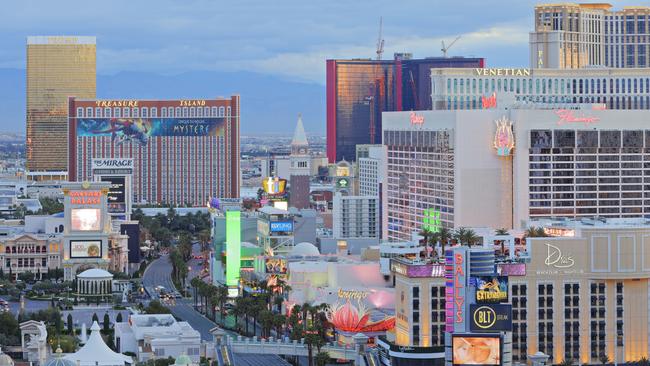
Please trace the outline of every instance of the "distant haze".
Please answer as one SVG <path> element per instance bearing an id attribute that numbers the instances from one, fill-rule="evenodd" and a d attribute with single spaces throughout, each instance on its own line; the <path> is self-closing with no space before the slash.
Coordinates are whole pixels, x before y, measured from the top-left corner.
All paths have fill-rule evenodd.
<path id="1" fill-rule="evenodd" d="M 325 89 L 323 85 L 314 83 L 288 81 L 277 77 L 247 72 L 234 72 L 195 71 L 176 75 L 163 75 L 141 72 L 123 72 L 112 75 L 97 75 L 97 98 L 114 99 L 145 99 L 204 98 L 227 97 L 233 94 L 241 94 L 241 134 L 285 134 L 293 132 L 299 111 L 303 114 L 303 120 L 307 134 L 325 134 Z M 0 132 L 8 132 L 25 133 L 25 70 L 15 69 L 0 69 L 0 128 Z"/>

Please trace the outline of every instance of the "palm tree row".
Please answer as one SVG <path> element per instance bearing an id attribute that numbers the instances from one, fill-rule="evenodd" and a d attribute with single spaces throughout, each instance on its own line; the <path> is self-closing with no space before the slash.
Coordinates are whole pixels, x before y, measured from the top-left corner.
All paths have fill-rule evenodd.
<path id="1" fill-rule="evenodd" d="M 259 323 L 261 337 L 270 337 L 274 331 L 277 338 L 287 335 L 293 340 L 299 340 L 303 339 L 308 348 L 309 358 L 309 364 L 313 366 L 314 358 L 318 365 L 323 365 L 329 358 L 329 354 L 321 352 L 321 347 L 327 343 L 327 335 L 331 325 L 327 320 L 325 313 L 328 305 L 324 304 L 313 306 L 306 303 L 302 305 L 296 305 L 291 308 L 290 316 L 282 315 L 282 306 L 285 300 L 285 295 L 292 289 L 283 279 L 277 278 L 265 281 L 253 281 L 247 284 L 256 292 L 251 294 L 245 294 L 234 299 L 234 305 L 230 311 L 230 315 L 234 316 L 235 325 L 242 334 L 249 335 L 256 335 Z M 207 317 L 216 321 L 216 309 L 219 309 L 221 323 L 223 326 L 226 313 L 224 306 L 228 301 L 228 288 L 224 285 L 216 286 L 205 282 L 196 276 L 190 283 L 194 292 L 195 306 L 201 305 Z M 243 328 L 239 329 L 239 320 L 244 320 Z M 314 357 L 313 353 L 314 346 L 318 352 Z M 250 334 L 251 322 L 253 330 Z"/>
<path id="2" fill-rule="evenodd" d="M 419 234 L 424 237 L 423 243 L 428 246 L 429 245 L 435 246 L 439 244 L 441 246 L 443 257 L 445 252 L 445 247 L 450 244 L 463 244 L 471 247 L 479 242 L 479 238 L 473 230 L 462 227 L 452 230 L 443 227 L 435 231 L 427 229 L 422 230 Z"/>

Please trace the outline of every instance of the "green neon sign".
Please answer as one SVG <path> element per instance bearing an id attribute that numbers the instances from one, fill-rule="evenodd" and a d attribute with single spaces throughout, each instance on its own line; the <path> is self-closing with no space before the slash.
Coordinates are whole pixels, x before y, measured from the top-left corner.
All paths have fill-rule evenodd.
<path id="1" fill-rule="evenodd" d="M 239 283 L 241 260 L 241 211 L 226 211 L 226 283 L 228 287 L 237 287 Z"/>
<path id="2" fill-rule="evenodd" d="M 441 215 L 440 211 L 433 208 L 424 209 L 423 216 L 422 230 L 433 232 L 439 232 L 442 226 L 441 221 Z"/>

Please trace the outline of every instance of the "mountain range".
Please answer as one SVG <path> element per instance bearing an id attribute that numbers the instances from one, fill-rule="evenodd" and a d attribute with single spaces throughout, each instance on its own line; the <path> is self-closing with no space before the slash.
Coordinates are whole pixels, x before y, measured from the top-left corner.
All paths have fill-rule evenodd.
<path id="1" fill-rule="evenodd" d="M 305 129 L 309 135 L 323 135 L 325 131 L 325 85 L 288 80 L 270 75 L 247 72 L 237 72 L 198 71 L 172 75 L 165 75 L 143 72 L 122 72 L 111 75 L 97 75 L 97 97 L 101 99 L 204 99 L 241 94 L 241 133 L 251 135 L 276 134 L 289 134 L 293 133 L 298 113 L 302 113 Z M 25 133 L 25 106 L 26 94 L 25 69 L 16 69 L 0 68 L 0 125 L 0 132 Z"/>

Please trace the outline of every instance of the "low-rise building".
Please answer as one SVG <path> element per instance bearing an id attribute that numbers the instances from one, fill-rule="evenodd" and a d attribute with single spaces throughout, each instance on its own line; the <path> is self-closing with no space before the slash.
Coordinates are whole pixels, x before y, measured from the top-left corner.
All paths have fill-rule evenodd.
<path id="1" fill-rule="evenodd" d="M 150 359 L 165 359 L 169 357 L 176 358 L 183 354 L 189 356 L 193 362 L 199 362 L 201 341 L 199 332 L 194 329 L 186 322 L 178 322 L 171 314 L 150 314 L 146 315 L 131 315 L 127 322 L 115 323 L 115 345 L 118 352 L 132 352 L 136 354 L 138 362 L 144 362 Z"/>

